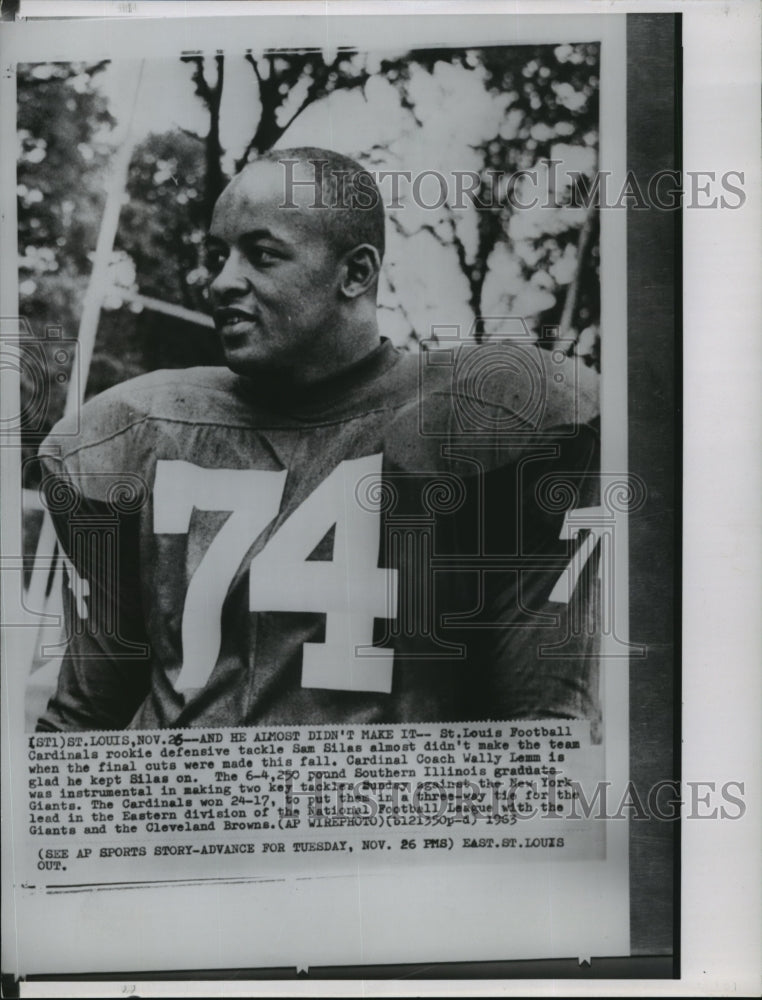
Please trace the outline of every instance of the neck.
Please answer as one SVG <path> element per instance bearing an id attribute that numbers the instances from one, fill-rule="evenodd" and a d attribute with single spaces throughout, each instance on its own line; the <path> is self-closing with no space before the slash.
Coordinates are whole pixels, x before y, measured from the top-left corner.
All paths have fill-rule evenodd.
<path id="1" fill-rule="evenodd" d="M 323 381 L 352 366 L 374 351 L 381 342 L 377 323 L 374 316 L 372 321 L 345 323 L 337 325 L 330 335 L 321 341 L 320 347 L 313 356 L 304 359 L 297 368 L 281 373 L 292 384 L 306 387 Z"/>
<path id="2" fill-rule="evenodd" d="M 341 381 L 344 373 L 359 365 L 379 348 L 382 342 L 374 315 L 372 322 L 353 323 L 348 330 L 345 324 L 339 324 L 329 338 L 321 338 L 320 349 L 313 355 L 300 358 L 298 366 L 252 371 L 247 373 L 248 380 L 268 396 L 272 397 L 282 393 L 315 390 L 320 391 L 322 386 Z"/>

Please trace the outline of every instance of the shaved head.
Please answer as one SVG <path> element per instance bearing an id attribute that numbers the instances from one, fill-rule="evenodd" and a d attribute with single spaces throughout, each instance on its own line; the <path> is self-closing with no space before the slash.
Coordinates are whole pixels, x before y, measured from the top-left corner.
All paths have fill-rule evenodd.
<path id="1" fill-rule="evenodd" d="M 293 147 L 268 151 L 250 162 L 233 181 L 245 179 L 256 171 L 257 165 L 267 163 L 276 165 L 282 180 L 283 199 L 281 205 L 284 210 L 307 209 L 315 213 L 316 220 L 339 255 L 363 243 L 375 247 L 381 260 L 385 250 L 385 214 L 381 194 L 370 172 L 353 159 L 331 150 L 315 147 Z"/>

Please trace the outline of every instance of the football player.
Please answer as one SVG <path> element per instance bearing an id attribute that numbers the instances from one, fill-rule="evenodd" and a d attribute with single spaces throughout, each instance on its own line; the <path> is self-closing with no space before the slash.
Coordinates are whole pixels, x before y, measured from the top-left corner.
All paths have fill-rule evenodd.
<path id="1" fill-rule="evenodd" d="M 210 301 L 228 367 L 155 372 L 121 384 L 86 403 L 76 424 L 59 423 L 43 445 L 44 489 L 67 565 L 67 644 L 57 688 L 37 728 L 51 730 L 589 717 L 598 716 L 596 568 L 564 526 L 568 509 L 593 504 L 597 478 L 596 388 L 592 374 L 574 361 L 525 341 L 437 344 L 416 356 L 379 337 L 375 300 L 384 247 L 384 210 L 379 190 L 360 164 L 330 151 L 304 148 L 271 152 L 250 164 L 232 180 L 216 204 L 209 236 Z"/>

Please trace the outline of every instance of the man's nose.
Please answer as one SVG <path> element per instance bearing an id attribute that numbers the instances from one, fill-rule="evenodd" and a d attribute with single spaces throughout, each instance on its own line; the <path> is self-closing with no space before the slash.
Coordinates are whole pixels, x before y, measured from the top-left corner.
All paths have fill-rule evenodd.
<path id="1" fill-rule="evenodd" d="M 244 271 L 242 258 L 238 250 L 232 249 L 221 269 L 210 284 L 211 294 L 221 300 L 232 298 L 247 292 L 250 286 Z"/>

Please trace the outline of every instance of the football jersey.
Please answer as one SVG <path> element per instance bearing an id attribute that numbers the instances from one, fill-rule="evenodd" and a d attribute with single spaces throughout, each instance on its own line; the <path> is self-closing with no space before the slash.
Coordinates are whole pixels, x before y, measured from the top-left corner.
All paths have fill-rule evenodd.
<path id="1" fill-rule="evenodd" d="M 595 375 L 575 360 L 530 345 L 507 342 L 446 347 L 409 355 L 384 341 L 364 360 L 317 384 L 287 393 L 219 368 L 158 371 L 118 385 L 86 403 L 79 416 L 58 423 L 42 447 L 43 489 L 65 559 L 67 646 L 56 690 L 38 728 L 86 729 L 598 717 L 598 582 L 593 558 L 579 559 L 581 539 L 565 529 L 568 511 L 596 503 L 598 463 Z"/>

